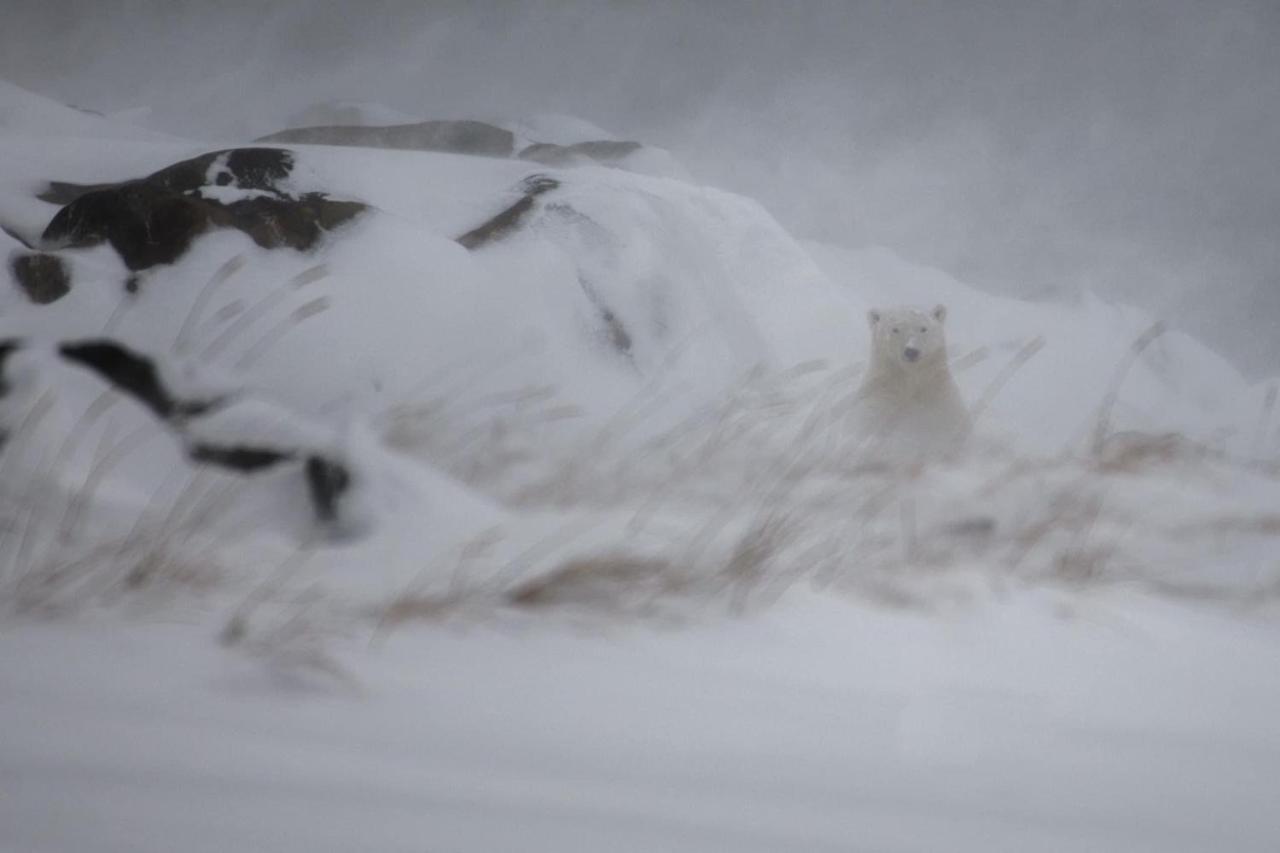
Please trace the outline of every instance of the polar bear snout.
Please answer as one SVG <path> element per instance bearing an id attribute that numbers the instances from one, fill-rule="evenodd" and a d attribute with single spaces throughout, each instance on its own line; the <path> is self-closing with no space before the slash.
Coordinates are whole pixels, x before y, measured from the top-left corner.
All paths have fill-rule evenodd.
<path id="1" fill-rule="evenodd" d="M 916 362 L 919 358 L 921 353 L 919 349 L 913 346 L 907 346 L 903 351 L 903 358 L 908 362 Z"/>

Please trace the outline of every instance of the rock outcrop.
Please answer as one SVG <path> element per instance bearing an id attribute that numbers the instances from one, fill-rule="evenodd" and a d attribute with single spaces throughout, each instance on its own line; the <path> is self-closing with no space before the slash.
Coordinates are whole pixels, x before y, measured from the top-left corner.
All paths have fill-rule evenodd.
<path id="1" fill-rule="evenodd" d="M 203 430 L 205 420 L 215 419 L 246 403 L 239 393 L 194 397 L 171 386 L 158 359 L 109 338 L 60 341 L 54 353 L 65 362 L 94 374 L 105 384 L 136 401 L 167 426 L 185 448 L 188 459 L 194 464 L 211 466 L 244 474 L 254 474 L 292 463 L 300 465 L 313 514 L 319 523 L 341 525 L 343 500 L 353 482 L 352 468 L 323 442 L 308 441 L 301 436 L 324 433 L 281 407 L 269 406 L 273 423 L 281 424 L 295 419 L 302 428 L 294 431 L 296 438 L 285 441 L 267 431 L 250 429 L 240 435 L 227 435 L 225 430 Z M 8 361 L 30 345 L 25 341 L 11 337 L 0 341 L 0 404 L 9 392 Z M 4 449 L 8 431 L 0 425 L 0 454 Z M 262 401 L 248 401 L 248 405 L 262 407 Z"/>
<path id="2" fill-rule="evenodd" d="M 361 202 L 335 200 L 320 192 L 294 193 L 285 185 L 293 170 L 294 156 L 288 149 L 248 148 L 213 152 L 172 165 L 144 178 L 106 185 L 79 185 L 52 181 L 40 195 L 43 200 L 65 204 L 46 227 L 41 240 L 49 248 L 82 248 L 109 242 L 130 270 L 139 271 L 161 264 L 171 264 L 187 252 L 195 238 L 215 228 L 236 228 L 265 248 L 311 249 L 325 234 L 367 209 Z"/>
<path id="3" fill-rule="evenodd" d="M 42 252 L 21 252 L 12 256 L 9 263 L 10 270 L 16 283 L 30 301 L 36 304 L 45 305 L 56 301 L 67 295 L 71 288 L 71 276 L 66 262 L 56 255 Z"/>
<path id="4" fill-rule="evenodd" d="M 515 135 L 510 131 L 485 122 L 470 120 L 434 120 L 409 124 L 382 126 L 335 125 L 308 127 L 285 130 L 259 138 L 256 142 L 295 144 L 314 144 L 444 152 L 499 157 L 511 157 L 515 149 Z"/>

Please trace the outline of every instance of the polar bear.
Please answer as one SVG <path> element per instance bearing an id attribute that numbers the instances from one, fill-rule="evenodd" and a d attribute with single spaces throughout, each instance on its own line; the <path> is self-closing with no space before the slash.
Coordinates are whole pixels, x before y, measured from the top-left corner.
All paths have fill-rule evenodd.
<path id="1" fill-rule="evenodd" d="M 971 417 L 950 371 L 944 330 L 947 308 L 941 304 L 928 311 L 912 308 L 873 309 L 867 313 L 871 331 L 871 352 L 868 367 L 854 399 L 854 417 L 858 438 L 877 459 L 890 462 L 911 462 L 952 452 L 965 443 L 971 430 Z"/>

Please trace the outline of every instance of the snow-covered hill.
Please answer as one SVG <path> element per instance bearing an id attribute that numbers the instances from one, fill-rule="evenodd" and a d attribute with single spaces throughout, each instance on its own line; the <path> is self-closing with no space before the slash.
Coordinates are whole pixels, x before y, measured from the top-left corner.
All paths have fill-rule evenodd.
<path id="1" fill-rule="evenodd" d="M 8 635 L 0 753 L 0 822 L 22 850 L 125 849 L 395 849 L 598 849 L 605 837 L 618 849 L 965 849 L 1268 849 L 1280 839 L 1264 795 L 1280 767 L 1273 721 L 1280 695 L 1264 664 L 1274 647 L 1280 459 L 1272 382 L 1251 385 L 1214 352 L 1131 308 L 1100 303 L 1036 304 L 995 297 L 883 250 L 798 243 L 755 201 L 651 171 L 364 147 L 174 140 L 70 109 L 0 84 L 0 252 L 0 607 Z M 978 419 L 976 442 L 965 457 L 906 471 L 867 465 L 845 416 L 868 350 L 868 307 L 946 303 L 953 370 Z M 520 138 L 571 145 L 606 133 L 560 116 L 507 122 Z M 315 116 L 386 120 L 369 105 L 337 105 Z M 90 806 L 60 820 L 54 792 Z M 1195 760 L 1201 781 L 1169 772 Z"/>

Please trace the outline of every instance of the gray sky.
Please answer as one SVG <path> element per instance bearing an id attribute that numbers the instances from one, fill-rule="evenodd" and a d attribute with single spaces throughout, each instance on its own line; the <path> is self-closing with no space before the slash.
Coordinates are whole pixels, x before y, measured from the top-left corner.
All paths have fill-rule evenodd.
<path id="1" fill-rule="evenodd" d="M 990 290 L 1035 296 L 1076 294 L 1083 289 L 1144 305 L 1204 339 L 1256 376 L 1280 371 L 1280 3 L 1204 2 L 774 2 L 348 2 L 7 2 L 0 38 L 0 75 L 36 91 L 101 111 L 151 105 L 151 126 L 187 134 L 242 138 L 278 129 L 287 117 L 313 102 L 337 98 L 373 99 L 424 117 L 497 117 L 557 111 L 582 116 L 621 134 L 670 147 L 700 179 L 757 197 L 797 235 L 850 245 L 882 244 Z"/>

